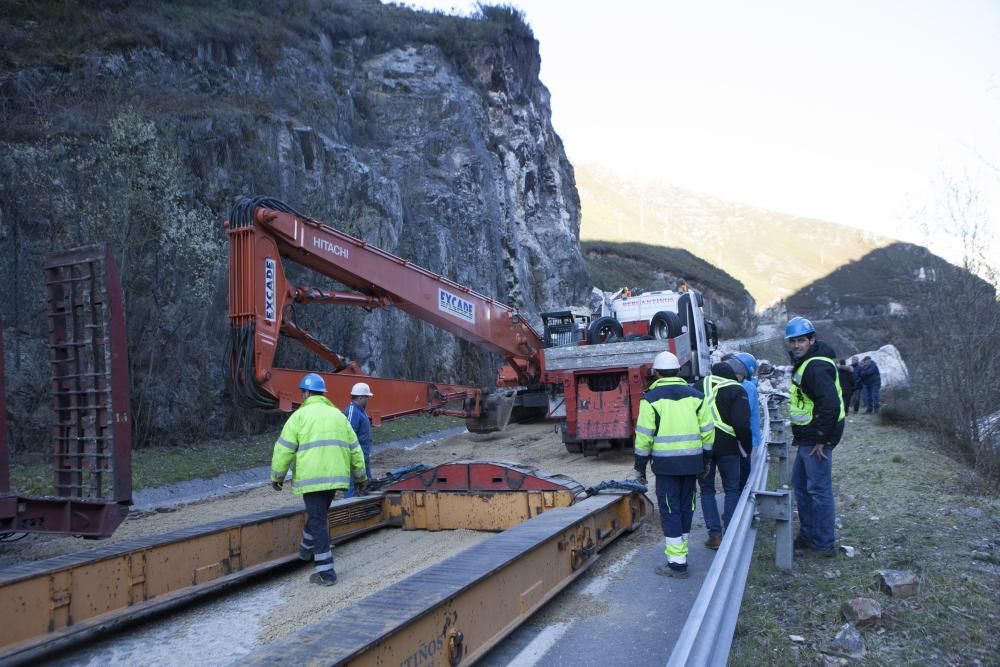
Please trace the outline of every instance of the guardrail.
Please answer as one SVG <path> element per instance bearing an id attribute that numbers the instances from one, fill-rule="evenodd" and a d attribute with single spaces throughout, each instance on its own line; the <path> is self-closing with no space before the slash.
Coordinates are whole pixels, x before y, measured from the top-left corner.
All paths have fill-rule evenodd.
<path id="1" fill-rule="evenodd" d="M 773 518 L 777 523 L 776 565 L 786 570 L 792 567 L 792 508 L 791 504 L 789 446 L 783 407 L 784 397 L 776 394 L 770 397 L 764 407 L 763 437 L 768 446 L 753 450 L 750 476 L 728 526 L 725 535 L 670 657 L 667 667 L 681 667 L 685 665 L 726 665 L 745 587 L 760 518 Z M 770 458 L 775 458 L 779 468 L 779 488 L 774 491 L 766 490 Z"/>

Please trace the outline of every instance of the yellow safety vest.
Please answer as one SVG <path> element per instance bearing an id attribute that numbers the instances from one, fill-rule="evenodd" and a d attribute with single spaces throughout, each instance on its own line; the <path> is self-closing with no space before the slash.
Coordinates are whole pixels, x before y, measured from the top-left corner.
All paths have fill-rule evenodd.
<path id="1" fill-rule="evenodd" d="M 729 435 L 735 438 L 736 434 L 732 426 L 725 422 L 722 418 L 717 406 L 717 394 L 719 389 L 728 386 L 741 386 L 738 382 L 724 377 L 710 375 L 705 377 L 704 382 L 704 388 L 705 400 L 709 403 L 713 420 L 716 428 Z"/>
<path id="2" fill-rule="evenodd" d="M 816 356 L 808 359 L 801 365 L 792 377 L 791 402 L 789 410 L 792 425 L 800 427 L 809 425 L 813 421 L 814 402 L 799 386 L 806 367 L 813 361 L 819 360 L 831 364 L 834 370 L 834 378 L 839 404 L 839 411 L 838 422 L 845 418 L 845 410 L 842 392 L 837 371 L 836 362 L 830 358 Z"/>
<path id="3" fill-rule="evenodd" d="M 692 465 L 696 470 L 701 471 L 702 452 L 711 450 L 714 439 L 714 426 L 711 416 L 702 399 L 695 394 L 675 399 L 659 397 L 671 386 L 688 387 L 681 377 L 657 378 L 641 400 L 635 435 L 635 455 L 671 460 L 686 468 L 689 462 L 681 460 L 691 457 L 697 461 Z"/>

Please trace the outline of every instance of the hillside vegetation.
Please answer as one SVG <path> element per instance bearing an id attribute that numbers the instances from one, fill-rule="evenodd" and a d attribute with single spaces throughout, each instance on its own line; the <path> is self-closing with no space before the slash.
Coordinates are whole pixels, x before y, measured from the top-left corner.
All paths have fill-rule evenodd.
<path id="1" fill-rule="evenodd" d="M 575 166 L 582 209 L 581 240 L 636 241 L 651 245 L 684 249 L 722 269 L 745 285 L 760 307 L 770 305 L 846 264 L 890 243 L 890 239 L 845 226 L 752 207 L 685 190 L 660 182 L 639 183 L 627 181 L 605 169 L 586 164 Z"/>
<path id="2" fill-rule="evenodd" d="M 785 300 L 789 312 L 804 313 L 819 317 L 865 316 L 911 312 L 922 300 L 928 286 L 935 283 L 954 284 L 965 272 L 920 246 L 906 243 L 895 243 L 876 249 L 857 260 L 851 262 L 797 291 Z"/>

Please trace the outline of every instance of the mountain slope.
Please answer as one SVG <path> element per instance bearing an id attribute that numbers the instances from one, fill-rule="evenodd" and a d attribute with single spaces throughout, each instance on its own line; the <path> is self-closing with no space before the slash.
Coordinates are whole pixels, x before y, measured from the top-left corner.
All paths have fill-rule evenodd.
<path id="1" fill-rule="evenodd" d="M 890 243 L 890 239 L 844 226 L 742 205 L 657 182 L 642 184 L 628 181 L 605 169 L 586 164 L 574 166 L 582 208 L 581 240 L 635 241 L 651 245 L 683 248 L 715 265 L 743 283 L 761 308 L 791 294 L 840 267 Z"/>
<path id="2" fill-rule="evenodd" d="M 934 283 L 953 284 L 970 274 L 932 253 L 924 247 L 900 242 L 873 251 L 858 260 L 849 263 L 797 291 L 786 299 L 788 313 L 799 313 L 821 318 L 847 318 L 910 313 L 926 299 L 927 286 Z M 985 281 L 977 281 L 985 290 L 990 288 Z"/>

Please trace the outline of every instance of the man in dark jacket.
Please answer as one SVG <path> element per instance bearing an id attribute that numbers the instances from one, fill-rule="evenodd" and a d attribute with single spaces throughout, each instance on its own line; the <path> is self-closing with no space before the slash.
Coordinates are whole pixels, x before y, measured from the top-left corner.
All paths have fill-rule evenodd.
<path id="1" fill-rule="evenodd" d="M 848 410 L 855 390 L 854 375 L 854 369 L 846 363 L 846 359 L 841 359 L 837 367 L 839 380 L 842 393 L 845 410 Z"/>
<path id="2" fill-rule="evenodd" d="M 866 413 L 878 413 L 880 408 L 879 395 L 881 384 L 881 380 L 879 368 L 870 356 L 865 356 L 861 363 L 860 377 Z"/>
<path id="3" fill-rule="evenodd" d="M 750 425 L 750 407 L 746 390 L 737 380 L 736 365 L 740 365 L 739 371 L 745 372 L 740 360 L 735 358 L 712 365 L 712 375 L 706 377 L 703 385 L 706 399 L 709 403 L 715 427 L 714 443 L 707 473 L 700 481 L 702 512 L 709 535 L 705 545 L 709 549 L 718 549 L 721 544 L 723 530 L 729 523 L 740 496 L 741 459 L 749 457 L 752 451 L 752 435 Z M 716 500 L 716 469 L 720 474 L 725 495 L 721 523 Z"/>
<path id="4" fill-rule="evenodd" d="M 861 382 L 861 367 L 859 363 L 858 358 L 855 356 L 851 358 L 852 382 L 854 389 L 850 402 L 847 401 L 845 395 L 845 409 L 849 411 L 852 407 L 855 413 L 860 412 L 861 403 L 863 396 L 863 392 Z"/>
<path id="5" fill-rule="evenodd" d="M 796 549 L 811 550 L 828 557 L 835 557 L 835 507 L 832 486 L 832 451 L 843 435 L 845 411 L 834 354 L 830 346 L 816 339 L 815 329 L 809 319 L 794 317 L 787 324 L 785 334 L 793 370 L 790 410 L 794 446 L 798 448 L 793 470 L 793 484 L 800 521 L 799 535 L 795 540 Z"/>

